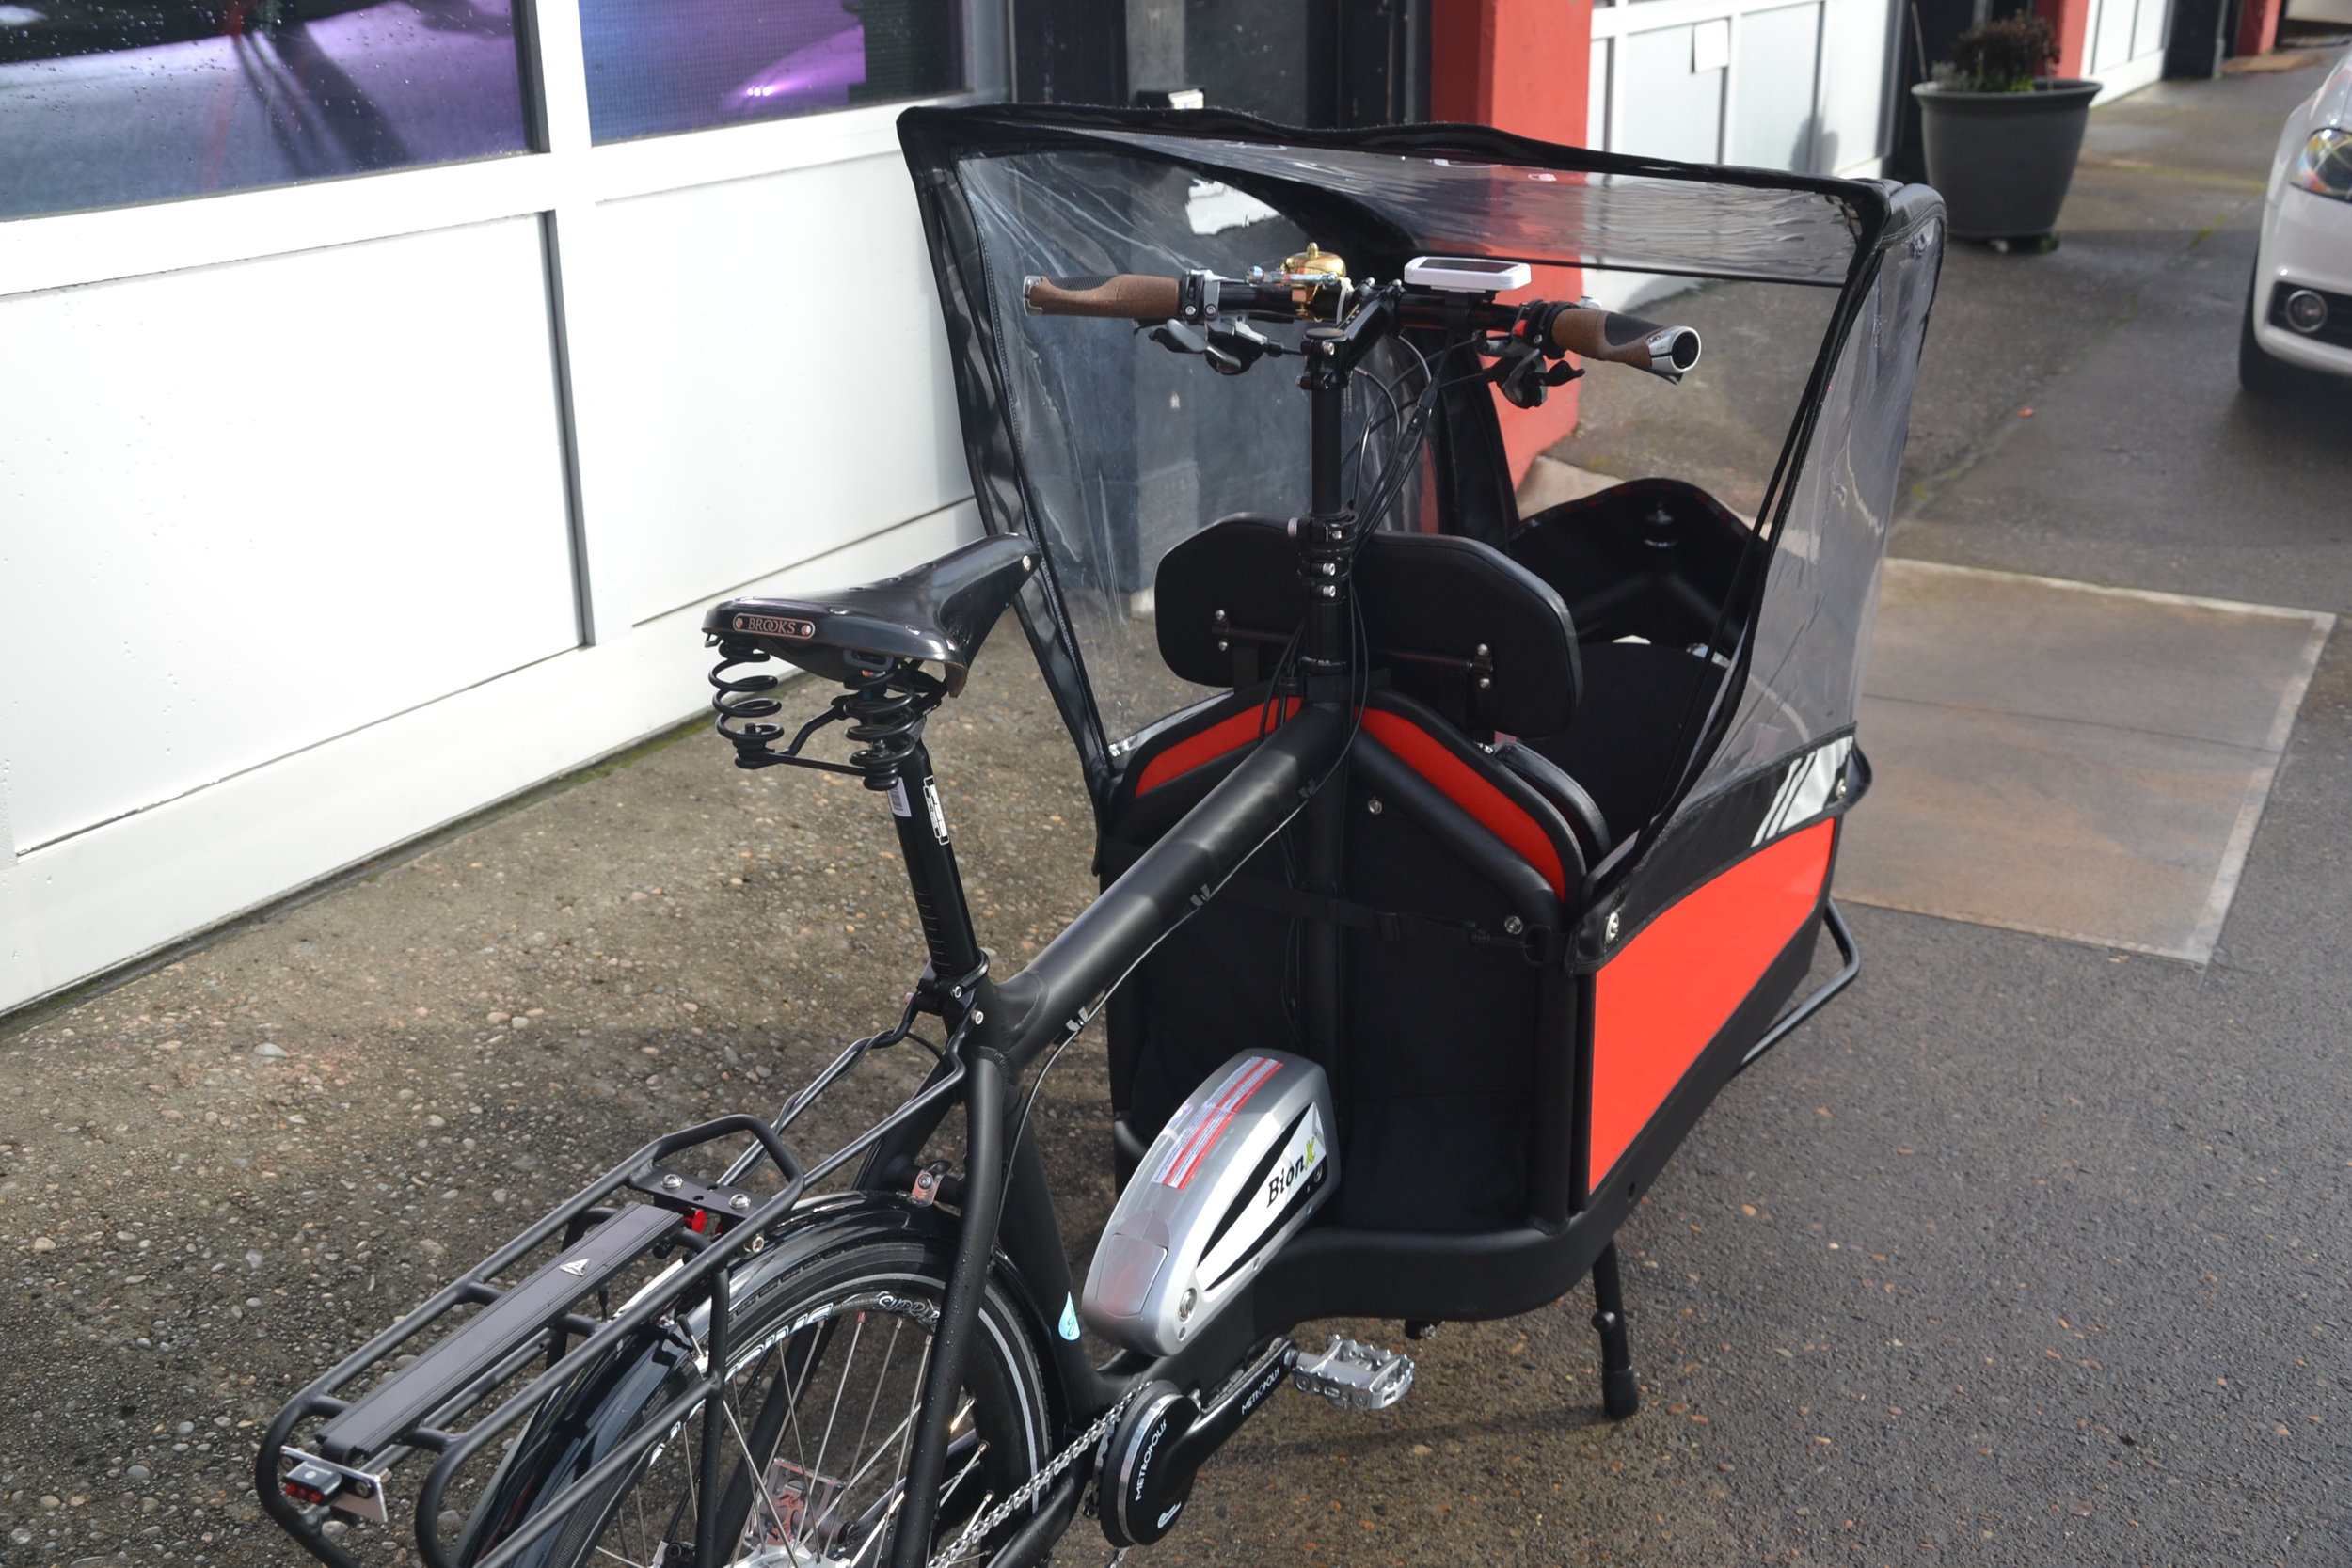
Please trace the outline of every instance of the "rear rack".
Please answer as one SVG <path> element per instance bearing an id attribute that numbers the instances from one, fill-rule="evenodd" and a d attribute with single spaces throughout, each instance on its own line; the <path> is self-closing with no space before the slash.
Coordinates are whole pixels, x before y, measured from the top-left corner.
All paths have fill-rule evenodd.
<path id="1" fill-rule="evenodd" d="M 420 1449 L 438 1455 L 417 1496 L 415 1537 L 427 1568 L 459 1568 L 438 1531 L 443 1498 L 458 1471 L 578 1374 L 634 1335 L 666 1333 L 660 1321 L 689 1298 L 708 1304 L 707 1340 L 685 1364 L 700 1370 L 683 1392 L 467 1568 L 502 1568 L 704 1405 L 701 1493 L 708 1497 L 716 1486 L 723 1402 L 707 1399 L 723 1385 L 727 1361 L 728 1265 L 741 1254 L 762 1250 L 765 1231 L 791 1212 L 808 1180 L 771 1123 L 739 1113 L 655 1139 L 305 1387 L 281 1409 L 263 1435 L 256 1462 L 256 1490 L 262 1507 L 312 1556 L 332 1568 L 359 1566 L 322 1528 L 332 1513 L 388 1524 L 387 1476 Z M 587 1317 L 574 1308 L 651 1251 L 679 1246 L 692 1255 L 665 1269 L 610 1318 Z M 714 1185 L 661 1168 L 661 1162 L 688 1149 L 743 1132 L 757 1144 L 731 1167 L 728 1181 Z M 356 1402 L 338 1393 L 399 1352 L 402 1346 L 466 1305 L 482 1308 Z M 490 1282 L 559 1235 L 562 1250 L 518 1283 L 501 1289 Z M 763 1153 L 783 1184 L 764 1199 L 733 1184 Z M 542 1371 L 467 1429 L 453 1425 L 541 1359 Z M 714 1561 L 716 1510 L 704 1509 L 697 1521 L 698 1561 Z M 300 1449 L 289 1444 L 298 1426 L 325 1418 Z M 627 1190 L 649 1201 L 606 1205 Z"/>

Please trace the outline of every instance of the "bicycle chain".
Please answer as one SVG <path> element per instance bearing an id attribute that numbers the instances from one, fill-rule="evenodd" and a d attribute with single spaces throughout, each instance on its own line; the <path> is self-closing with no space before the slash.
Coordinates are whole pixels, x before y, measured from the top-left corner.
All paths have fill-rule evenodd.
<path id="1" fill-rule="evenodd" d="M 950 1568 L 972 1547 L 1032 1500 L 1089 1449 L 1105 1441 L 1136 1394 L 1131 1388 L 1076 1439 L 1028 1480 L 1009 1493 L 1006 1500 L 967 1526 L 946 1550 L 932 1557 L 926 1568 Z"/>

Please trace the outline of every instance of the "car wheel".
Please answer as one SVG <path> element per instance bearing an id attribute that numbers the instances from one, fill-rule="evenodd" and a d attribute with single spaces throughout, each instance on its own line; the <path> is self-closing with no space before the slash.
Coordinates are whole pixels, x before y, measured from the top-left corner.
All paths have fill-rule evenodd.
<path id="1" fill-rule="evenodd" d="M 2242 318 L 2238 353 L 2238 379 L 2245 391 L 2262 397 L 2276 397 L 2290 394 L 2304 383 L 2296 368 L 2280 361 L 2262 348 L 2254 332 L 2254 316 L 2257 284 L 2250 284 Z"/>

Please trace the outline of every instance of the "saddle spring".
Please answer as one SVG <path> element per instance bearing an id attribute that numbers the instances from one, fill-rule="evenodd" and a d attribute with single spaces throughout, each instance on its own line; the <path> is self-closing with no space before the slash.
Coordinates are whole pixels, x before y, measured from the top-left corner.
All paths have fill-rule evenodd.
<path id="1" fill-rule="evenodd" d="M 887 792 L 898 781 L 903 766 L 918 745 L 924 721 L 946 695 L 946 685 L 909 659 L 852 657 L 849 688 L 798 731 L 781 751 L 773 747 L 786 734 L 782 725 L 768 721 L 783 710 L 783 703 L 770 694 L 782 683 L 779 676 L 763 673 L 737 673 L 777 657 L 749 639 L 718 640 L 721 661 L 710 673 L 716 730 L 735 747 L 737 767 L 751 769 L 785 764 L 860 777 L 869 789 Z M 847 737 L 859 748 L 845 764 L 799 755 L 803 746 L 818 729 L 848 721 Z"/>
<path id="2" fill-rule="evenodd" d="M 898 783 L 903 764 L 916 750 L 925 720 L 946 696 L 946 684 L 908 660 L 894 660 L 879 668 L 860 666 L 865 679 L 834 704 L 850 721 L 846 736 L 860 748 L 850 759 L 850 767 L 864 775 L 867 788 L 884 792 Z"/>
<path id="3" fill-rule="evenodd" d="M 782 711 L 782 703 L 767 694 L 782 684 L 778 675 L 764 673 L 738 676 L 734 671 L 771 661 L 772 655 L 753 641 L 730 639 L 718 641 L 721 660 L 707 678 L 717 693 L 712 700 L 716 730 L 735 747 L 739 768 L 755 768 L 786 759 L 767 748 L 785 734 L 782 725 L 761 721 Z"/>

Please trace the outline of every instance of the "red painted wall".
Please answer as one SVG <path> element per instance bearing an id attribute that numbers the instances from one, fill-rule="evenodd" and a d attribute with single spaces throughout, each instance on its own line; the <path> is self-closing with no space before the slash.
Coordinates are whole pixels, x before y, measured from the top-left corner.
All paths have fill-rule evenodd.
<path id="1" fill-rule="evenodd" d="M 1434 120 L 1480 123 L 1540 140 L 1581 146 L 1586 142 L 1590 73 L 1592 0 L 1434 0 L 1432 15 L 1431 104 Z M 1497 401 L 1515 480 L 1523 474 L 1534 457 L 1575 429 L 1578 388 L 1574 384 L 1555 389 L 1543 408 L 1522 411 Z M 1543 269 L 1532 293 L 1542 298 L 1577 297 L 1583 290 L 1576 269 Z"/>
<path id="2" fill-rule="evenodd" d="M 2058 36 L 2059 55 L 2056 74 L 2063 78 L 2080 78 L 2086 75 L 2089 41 L 2089 24 L 2091 0 L 2037 0 L 2036 14 L 2053 24 Z"/>
<path id="3" fill-rule="evenodd" d="M 2245 0 L 2233 53 L 2243 56 L 2268 53 L 2276 44 L 2277 35 L 2283 9 L 2283 0 Z"/>

